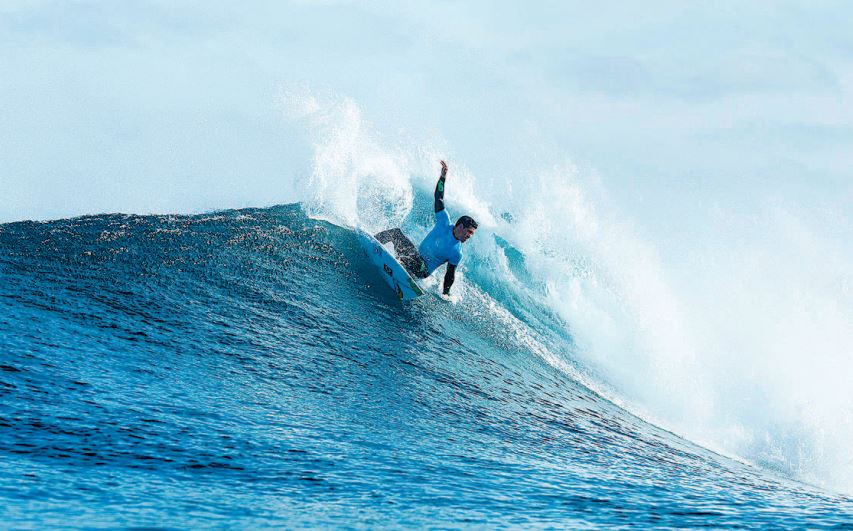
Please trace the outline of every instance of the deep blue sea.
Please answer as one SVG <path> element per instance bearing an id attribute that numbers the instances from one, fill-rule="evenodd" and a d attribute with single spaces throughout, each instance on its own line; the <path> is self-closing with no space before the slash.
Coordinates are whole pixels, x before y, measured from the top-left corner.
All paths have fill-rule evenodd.
<path id="1" fill-rule="evenodd" d="M 712 452 L 631 415 L 543 359 L 528 336 L 556 351 L 567 350 L 573 339 L 556 317 L 508 294 L 474 262 L 463 282 L 491 295 L 497 314 L 473 294 L 451 305 L 430 294 L 408 305 L 398 301 L 366 259 L 353 230 L 309 218 L 298 205 L 191 216 L 102 215 L 47 222 L 0 224 L 0 528 L 98 527 L 159 528 L 369 527 L 625 527 L 810 528 L 853 527 L 853 500 Z M 522 268 L 522 257 L 506 246 L 507 258 Z M 523 323 L 527 337 L 510 325 Z"/>

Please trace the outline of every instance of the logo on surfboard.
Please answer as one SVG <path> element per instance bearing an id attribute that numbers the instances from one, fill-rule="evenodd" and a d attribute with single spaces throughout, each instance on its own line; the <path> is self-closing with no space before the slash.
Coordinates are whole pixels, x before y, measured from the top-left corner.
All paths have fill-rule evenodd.
<path id="1" fill-rule="evenodd" d="M 423 291 L 406 270 L 404 266 L 369 234 L 360 232 L 360 241 L 363 249 L 376 267 L 386 274 L 382 277 L 399 299 L 404 300 L 411 300 L 423 294 Z"/>

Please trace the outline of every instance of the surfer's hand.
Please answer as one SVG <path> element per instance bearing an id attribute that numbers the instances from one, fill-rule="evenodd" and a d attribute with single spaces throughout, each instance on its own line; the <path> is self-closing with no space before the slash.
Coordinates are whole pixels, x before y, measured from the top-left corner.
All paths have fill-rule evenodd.
<path id="1" fill-rule="evenodd" d="M 446 162 L 442 160 L 440 161 L 442 168 L 441 173 L 441 177 L 445 177 L 447 173 L 448 169 L 447 164 L 445 163 Z"/>

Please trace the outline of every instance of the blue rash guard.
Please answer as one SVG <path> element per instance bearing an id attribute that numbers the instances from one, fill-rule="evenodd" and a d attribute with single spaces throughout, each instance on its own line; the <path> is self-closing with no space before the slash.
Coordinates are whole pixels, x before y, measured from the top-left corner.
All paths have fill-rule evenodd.
<path id="1" fill-rule="evenodd" d="M 435 213 L 436 222 L 434 226 L 419 246 L 419 253 L 426 263 L 429 275 L 433 273 L 437 268 L 446 262 L 454 266 L 458 265 L 463 258 L 461 242 L 453 236 L 453 226 L 446 210 L 442 209 Z"/>

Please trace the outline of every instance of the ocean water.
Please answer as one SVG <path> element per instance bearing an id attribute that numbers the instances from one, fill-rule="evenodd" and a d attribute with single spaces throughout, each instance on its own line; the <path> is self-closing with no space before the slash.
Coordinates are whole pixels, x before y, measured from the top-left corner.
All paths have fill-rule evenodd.
<path id="1" fill-rule="evenodd" d="M 575 336 L 559 313 L 496 283 L 493 262 L 472 256 L 457 286 L 458 300 L 449 304 L 432 294 L 402 305 L 365 258 L 352 229 L 309 216 L 305 204 L 187 216 L 98 215 L 45 222 L 0 224 L 0 528 L 88 527 L 195 528 L 467 526 L 558 527 L 850 527 L 853 523 L 853 499 L 798 480 L 791 473 L 717 453 L 641 418 L 614 399 L 593 372 L 574 359 Z M 494 232 L 477 233 L 481 247 L 490 239 L 516 277 L 536 282 L 525 254 Z M 429 211 L 416 207 L 402 219 L 406 230 L 417 233 L 428 228 Z M 428 203 L 428 197 L 416 194 L 414 204 Z"/>
<path id="2" fill-rule="evenodd" d="M 834 0 L 696 4 L 666 0 L 638 3 L 368 0 L 215 2 L 0 0 L 0 461 L 0 527 L 195 527 L 467 525 L 805 527 L 849 525 L 853 482 L 853 151 L 853 4 Z M 415 241 L 428 232 L 439 159 L 448 161 L 447 203 L 451 216 L 472 215 L 481 225 L 466 247 L 450 304 L 435 297 L 442 273 L 424 283 L 429 297 L 401 306 L 366 264 L 352 232 L 400 226 Z"/>

